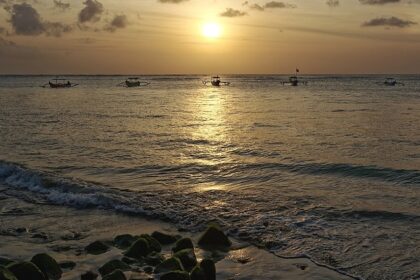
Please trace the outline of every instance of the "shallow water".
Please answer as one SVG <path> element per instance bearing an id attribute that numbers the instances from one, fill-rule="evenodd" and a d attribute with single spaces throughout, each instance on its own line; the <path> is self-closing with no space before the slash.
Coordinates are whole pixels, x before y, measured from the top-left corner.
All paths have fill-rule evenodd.
<path id="1" fill-rule="evenodd" d="M 168 220 L 191 231 L 201 229 L 208 220 L 216 220 L 230 229 L 233 235 L 264 245 L 278 254 L 288 256 L 307 255 L 315 260 L 368 279 L 416 279 L 420 277 L 420 103 L 420 76 L 398 76 L 405 86 L 388 87 L 382 86 L 383 76 L 308 76 L 308 86 L 296 87 L 280 86 L 280 80 L 287 77 L 265 76 L 226 76 L 233 86 L 217 88 L 207 87 L 201 83 L 202 76 L 166 76 L 144 77 L 153 83 L 148 87 L 136 89 L 114 87 L 126 77 L 74 76 L 70 80 L 82 84 L 77 88 L 58 90 L 40 88 L 50 77 L 21 77 L 0 77 L 0 180 L 9 185 L 7 193 L 30 200 L 81 207 L 96 207 L 149 215 Z"/>

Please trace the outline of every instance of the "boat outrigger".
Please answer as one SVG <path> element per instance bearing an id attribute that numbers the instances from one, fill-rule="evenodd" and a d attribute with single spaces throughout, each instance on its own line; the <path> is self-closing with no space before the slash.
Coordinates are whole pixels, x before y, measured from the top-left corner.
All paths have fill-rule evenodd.
<path id="1" fill-rule="evenodd" d="M 150 84 L 149 82 L 141 81 L 140 81 L 138 77 L 129 77 L 131 78 L 127 78 L 126 81 L 122 82 L 116 86 L 121 86 L 130 88 L 133 87 L 137 87 L 146 86 Z"/>
<path id="2" fill-rule="evenodd" d="M 65 79 L 56 78 L 41 86 L 42 87 L 47 88 L 45 87 L 56 88 L 69 88 L 74 87 L 79 85 L 77 84 L 71 83 L 70 81 Z"/>
<path id="3" fill-rule="evenodd" d="M 283 81 L 282 84 L 284 85 L 297 86 L 301 84 L 306 85 L 307 83 L 306 81 L 302 81 L 298 79 L 298 77 L 299 69 L 296 69 L 296 72 L 294 76 L 290 76 L 288 80 L 289 81 Z"/>
<path id="4" fill-rule="evenodd" d="M 392 78 L 386 78 L 384 82 L 384 85 L 389 86 L 404 85 L 404 83 L 397 82 L 396 79 Z"/>
<path id="5" fill-rule="evenodd" d="M 229 86 L 230 84 L 230 82 L 223 82 L 219 76 L 213 76 L 210 81 L 203 81 L 203 84 L 209 86 L 209 85 L 217 87 L 224 86 Z"/>

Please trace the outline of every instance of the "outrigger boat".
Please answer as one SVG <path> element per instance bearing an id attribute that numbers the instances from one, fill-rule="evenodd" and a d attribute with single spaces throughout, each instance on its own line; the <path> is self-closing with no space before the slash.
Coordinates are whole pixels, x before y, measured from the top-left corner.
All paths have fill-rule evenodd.
<path id="1" fill-rule="evenodd" d="M 41 86 L 42 87 L 47 88 L 45 87 L 56 88 L 69 88 L 73 87 L 78 86 L 78 84 L 74 84 L 70 82 L 71 81 L 64 79 L 56 78 L 52 80 L 48 82 L 48 83 Z"/>
<path id="2" fill-rule="evenodd" d="M 229 86 L 230 84 L 230 82 L 223 82 L 219 76 L 213 76 L 210 81 L 203 81 L 204 86 L 205 85 L 209 85 L 217 87 L 224 86 Z"/>
<path id="3" fill-rule="evenodd" d="M 125 81 L 117 85 L 120 86 L 126 87 L 130 88 L 133 87 L 137 87 L 146 86 L 150 84 L 149 82 L 141 81 L 140 81 L 138 77 L 129 77 L 131 78 L 127 78 L 126 81 Z"/>
<path id="4" fill-rule="evenodd" d="M 306 81 L 302 81 L 298 79 L 298 77 L 299 69 L 296 69 L 296 72 L 294 76 L 290 76 L 288 81 L 283 81 L 282 83 L 283 85 L 298 86 L 300 84 L 306 85 L 307 83 Z"/>
<path id="5" fill-rule="evenodd" d="M 385 85 L 388 86 L 404 85 L 404 83 L 397 82 L 396 79 L 392 78 L 386 78 L 384 82 Z"/>

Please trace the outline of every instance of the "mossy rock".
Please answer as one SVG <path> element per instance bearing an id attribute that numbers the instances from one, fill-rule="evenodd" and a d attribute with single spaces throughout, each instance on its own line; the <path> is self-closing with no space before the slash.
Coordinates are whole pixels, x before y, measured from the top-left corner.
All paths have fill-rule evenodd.
<path id="1" fill-rule="evenodd" d="M 196 266 L 197 262 L 196 256 L 194 252 L 194 249 L 184 249 L 174 254 L 174 257 L 179 259 L 181 262 L 185 270 L 189 271 Z"/>
<path id="2" fill-rule="evenodd" d="M 8 269 L 6 267 L 0 266 L 0 280 L 17 280 L 17 279 L 13 273 Z"/>
<path id="3" fill-rule="evenodd" d="M 5 266 L 9 265 L 15 261 L 6 258 L 0 257 L 0 266 Z"/>
<path id="4" fill-rule="evenodd" d="M 172 251 L 175 252 L 175 253 L 184 249 L 194 249 L 194 246 L 192 240 L 189 238 L 183 238 L 179 240 L 178 240 L 175 245 L 173 249 L 172 247 Z"/>
<path id="5" fill-rule="evenodd" d="M 49 255 L 44 253 L 40 254 L 38 254 L 34 256 L 31 260 L 31 262 L 35 264 L 42 272 L 44 275 L 46 279 L 55 280 L 57 280 L 61 278 L 62 274 L 62 270 L 61 268 L 56 261 L 56 260 Z"/>
<path id="6" fill-rule="evenodd" d="M 167 273 L 166 273 L 161 276 L 160 279 L 161 280 L 190 280 L 190 277 L 188 273 L 184 271 L 172 271 Z"/>
<path id="7" fill-rule="evenodd" d="M 144 234 L 139 237 L 142 238 L 143 238 L 148 241 L 149 245 L 151 250 L 155 252 L 161 252 L 162 248 L 160 243 L 156 239 L 151 236 L 147 234 Z"/>
<path id="8" fill-rule="evenodd" d="M 18 280 L 47 280 L 42 272 L 36 265 L 31 262 L 19 262 L 17 263 L 13 263 L 7 266 L 7 269 L 11 271 L 15 276 Z"/>
<path id="9" fill-rule="evenodd" d="M 62 261 L 64 262 L 60 262 L 59 265 L 62 269 L 69 270 L 71 270 L 75 268 L 76 267 L 76 263 L 72 261 Z"/>
<path id="10" fill-rule="evenodd" d="M 102 277 L 103 276 L 107 275 L 118 269 L 124 271 L 131 269 L 130 268 L 130 266 L 121 260 L 116 259 L 114 260 L 109 261 L 99 268 L 98 270 Z"/>
<path id="11" fill-rule="evenodd" d="M 205 279 L 208 280 L 216 280 L 216 267 L 214 261 L 213 261 L 209 259 L 203 259 L 200 264 L 201 271 L 203 272 L 206 277 Z"/>
<path id="12" fill-rule="evenodd" d="M 102 280 L 127 280 L 122 270 L 116 270 L 102 278 Z"/>
<path id="13" fill-rule="evenodd" d="M 209 226 L 202 236 L 200 238 L 198 242 L 199 246 L 200 246 L 205 249 L 213 250 L 220 249 L 224 250 L 229 249 L 232 244 L 228 237 L 225 234 L 222 230 L 215 226 Z"/>
<path id="14" fill-rule="evenodd" d="M 81 275 L 81 280 L 94 280 L 98 278 L 98 274 L 94 272 L 90 271 L 87 272 Z"/>
<path id="15" fill-rule="evenodd" d="M 172 257 L 162 262 L 161 264 L 157 265 L 154 271 L 156 273 L 164 273 L 177 270 L 181 271 L 184 270 L 183 266 L 181 262 L 178 258 Z"/>
<path id="16" fill-rule="evenodd" d="M 150 246 L 147 240 L 143 238 L 139 238 L 138 240 L 134 242 L 126 252 L 125 255 L 126 256 L 131 258 L 140 259 L 148 255 L 151 251 Z"/>
<path id="17" fill-rule="evenodd" d="M 145 263 L 152 266 L 156 266 L 164 261 L 166 259 L 159 253 L 154 252 L 150 254 L 145 258 Z"/>
<path id="18" fill-rule="evenodd" d="M 157 231 L 154 232 L 150 235 L 157 240 L 160 244 L 165 245 L 169 245 L 174 243 L 178 240 L 177 239 L 175 236 L 164 233 Z"/>
<path id="19" fill-rule="evenodd" d="M 85 247 L 85 251 L 89 254 L 96 255 L 102 254 L 106 252 L 110 249 L 108 245 L 101 241 L 96 241 L 92 243 Z"/>
<path id="20" fill-rule="evenodd" d="M 119 235 L 114 238 L 114 242 L 113 240 L 115 246 L 121 249 L 126 249 L 132 245 L 137 239 L 137 238 L 129 234 L 122 234 L 124 235 Z"/>
<path id="21" fill-rule="evenodd" d="M 190 274 L 190 276 L 191 280 L 207 280 L 206 276 L 203 270 L 198 266 L 197 266 L 193 268 Z"/>

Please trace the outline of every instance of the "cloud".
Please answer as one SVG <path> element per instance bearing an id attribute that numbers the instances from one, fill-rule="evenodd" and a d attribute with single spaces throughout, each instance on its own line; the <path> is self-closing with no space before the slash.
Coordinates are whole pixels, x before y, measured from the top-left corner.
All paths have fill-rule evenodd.
<path id="1" fill-rule="evenodd" d="M 70 3 L 66 3 L 59 0 L 53 0 L 55 8 L 60 9 L 58 10 L 64 11 L 70 8 Z"/>
<path id="2" fill-rule="evenodd" d="M 228 8 L 224 11 L 226 12 L 221 13 L 220 16 L 225 17 L 239 17 L 247 15 L 247 13 L 246 12 L 242 12 L 242 11 L 230 8 Z"/>
<path id="3" fill-rule="evenodd" d="M 80 23 L 93 22 L 99 21 L 104 10 L 102 3 L 96 0 L 87 0 L 83 3 L 85 6 L 79 13 L 78 18 Z"/>
<path id="4" fill-rule="evenodd" d="M 72 30 L 71 26 L 61 23 L 57 22 L 53 22 L 43 21 L 38 11 L 29 4 L 25 3 L 20 4 L 15 4 L 7 10 L 10 13 L 11 17 L 9 21 L 11 24 L 15 34 L 19 35 L 30 36 L 35 36 L 43 34 L 50 36 L 60 37 L 64 33 L 70 32 Z"/>
<path id="5" fill-rule="evenodd" d="M 376 18 L 368 21 L 362 24 L 363 27 L 375 27 L 382 26 L 389 27 L 406 28 L 417 24 L 416 22 L 405 20 L 395 17 L 391 17 L 385 18 L 387 17 L 384 17 L 380 18 Z"/>
<path id="6" fill-rule="evenodd" d="M 292 8 L 296 8 L 296 6 L 292 4 L 282 2 L 274 1 L 270 1 L 272 2 L 268 2 L 263 5 L 257 4 L 253 4 L 249 7 L 252 9 L 260 11 L 264 11 L 266 9 L 277 9 Z"/>
<path id="7" fill-rule="evenodd" d="M 361 4 L 366 5 L 383 5 L 391 3 L 398 3 L 402 1 L 400 0 L 359 0 Z"/>
<path id="8" fill-rule="evenodd" d="M 105 30 L 110 32 L 114 32 L 118 29 L 122 29 L 126 27 L 128 24 L 128 20 L 126 15 L 116 15 L 113 19 L 109 24 L 109 25 L 105 27 Z"/>
<path id="9" fill-rule="evenodd" d="M 44 33 L 45 29 L 44 25 L 40 16 L 36 9 L 35 9 L 30 5 L 26 3 L 18 4 L 13 5 L 9 11 L 11 15 L 10 23 L 11 23 L 14 30 L 16 34 L 21 35 L 39 35 Z"/>
<path id="10" fill-rule="evenodd" d="M 329 7 L 338 7 L 340 3 L 339 0 L 327 0 L 326 3 Z"/>
<path id="11" fill-rule="evenodd" d="M 163 3 L 178 4 L 183 2 L 190 1 L 188 0 L 158 0 L 158 2 Z"/>

